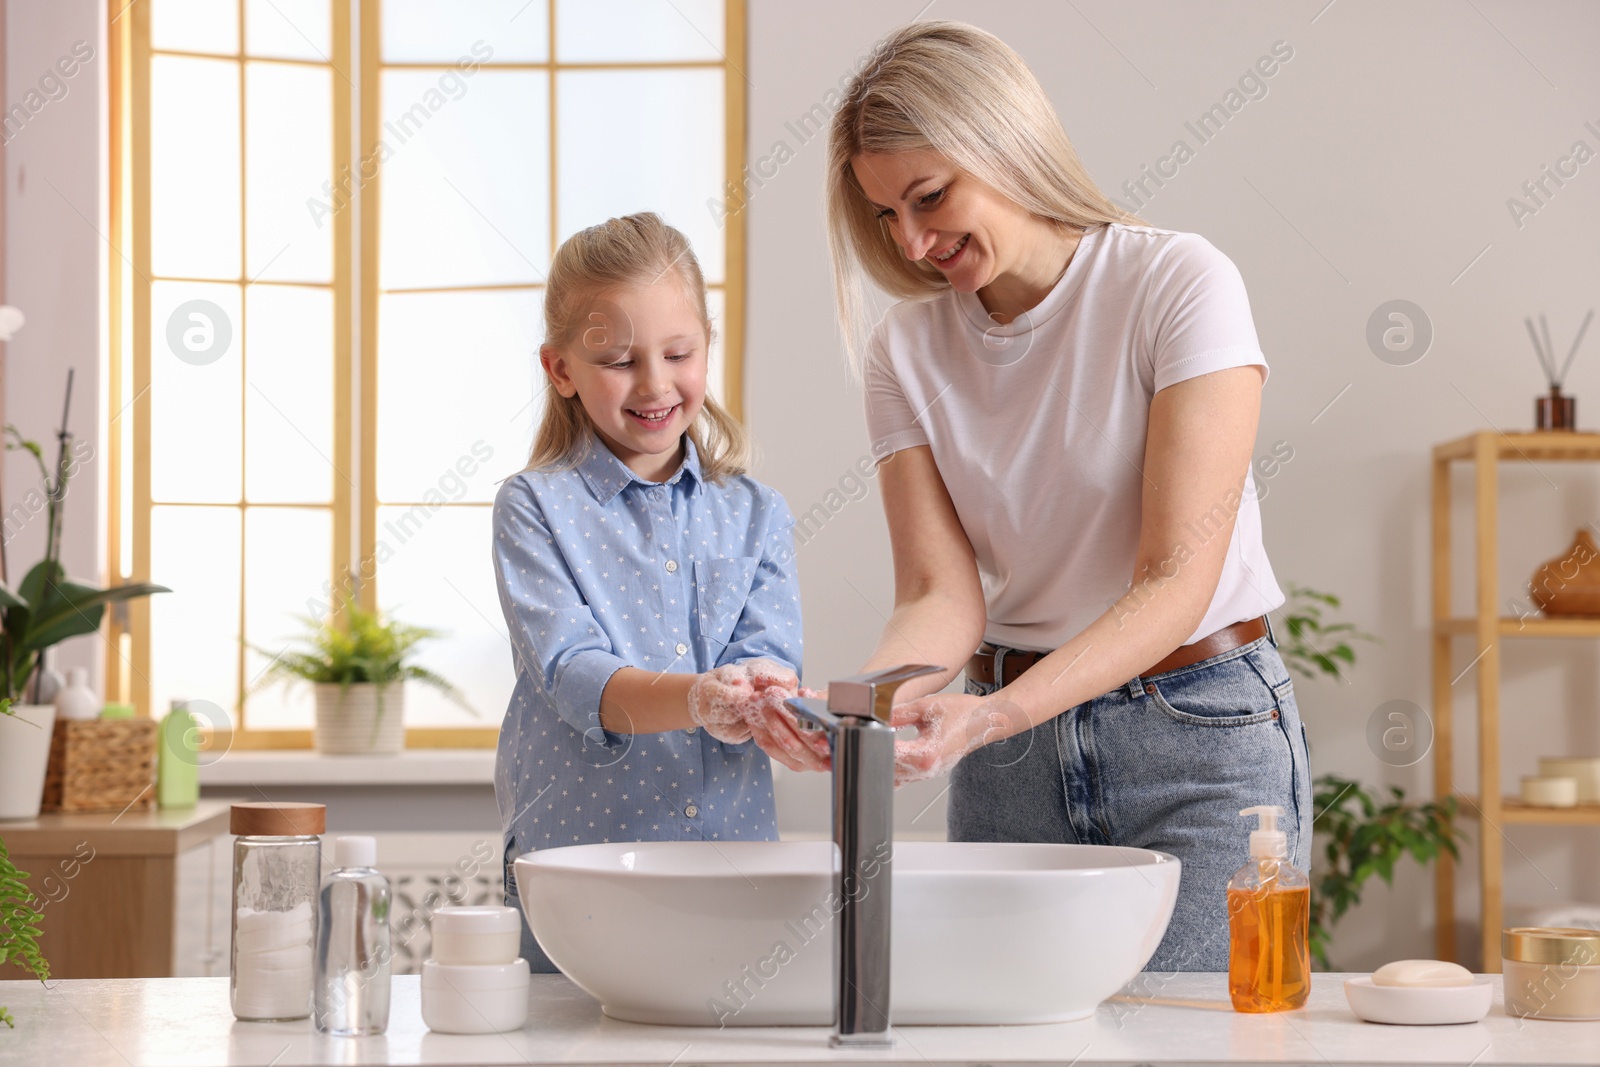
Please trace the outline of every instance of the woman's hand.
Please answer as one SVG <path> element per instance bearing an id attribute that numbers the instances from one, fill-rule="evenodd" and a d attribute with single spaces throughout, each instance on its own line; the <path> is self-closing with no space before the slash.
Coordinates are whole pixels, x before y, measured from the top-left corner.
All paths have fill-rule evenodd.
<path id="1" fill-rule="evenodd" d="M 917 726 L 918 737 L 895 743 L 895 784 L 897 788 L 909 783 L 949 773 L 962 758 L 984 745 L 1001 740 L 1027 729 L 1029 725 L 1021 709 L 1009 700 L 995 696 L 982 697 L 964 694 L 936 694 L 893 707 L 891 722 L 894 727 Z"/>
<path id="2" fill-rule="evenodd" d="M 690 718 L 717 740 L 732 745 L 752 740 L 771 757 L 793 770 L 826 770 L 832 765 L 825 734 L 804 729 L 783 702 L 791 697 L 816 695 L 813 691 L 801 688 L 794 672 L 768 660 L 754 660 L 717 668 L 700 676 L 689 691 L 688 706 Z"/>

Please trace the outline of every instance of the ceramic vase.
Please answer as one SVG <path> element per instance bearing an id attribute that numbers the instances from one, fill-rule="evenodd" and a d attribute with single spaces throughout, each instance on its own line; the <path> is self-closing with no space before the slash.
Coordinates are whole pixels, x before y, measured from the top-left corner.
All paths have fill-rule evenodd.
<path id="1" fill-rule="evenodd" d="M 54 705 L 17 704 L 12 707 L 13 715 L 0 714 L 0 820 L 31 819 L 39 816 L 56 712 Z"/>
<path id="2" fill-rule="evenodd" d="M 338 755 L 367 754 L 398 754 L 404 747 L 404 685 L 379 685 L 372 683 L 355 683 L 343 688 L 337 683 L 315 684 L 315 747 L 320 753 Z"/>
<path id="3" fill-rule="evenodd" d="M 1545 563 L 1535 572 L 1530 582 L 1530 597 L 1545 614 L 1553 616 L 1600 616 L 1600 549 L 1587 529 L 1579 529 L 1569 549 L 1560 556 Z"/>

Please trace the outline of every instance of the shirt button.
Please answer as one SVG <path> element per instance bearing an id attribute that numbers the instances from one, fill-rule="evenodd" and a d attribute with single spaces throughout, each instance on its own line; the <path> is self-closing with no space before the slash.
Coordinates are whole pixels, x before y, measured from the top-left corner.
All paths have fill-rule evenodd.
<path id="1" fill-rule="evenodd" d="M 679 656 L 686 654 L 688 650 L 688 646 L 684 643 L 679 642 L 675 647 L 675 651 Z"/>
<path id="2" fill-rule="evenodd" d="M 686 728 L 685 733 L 689 735 L 693 735 L 697 733 L 699 727 L 695 727 L 691 726 L 693 727 Z"/>
<path id="3" fill-rule="evenodd" d="M 697 816 L 699 810 L 697 806 L 693 804 L 688 804 L 684 810 L 684 814 L 689 818 L 693 818 Z"/>
<path id="4" fill-rule="evenodd" d="M 665 568 L 668 573 L 675 573 L 678 568 L 677 562 L 673 560 L 668 560 L 665 565 Z"/>

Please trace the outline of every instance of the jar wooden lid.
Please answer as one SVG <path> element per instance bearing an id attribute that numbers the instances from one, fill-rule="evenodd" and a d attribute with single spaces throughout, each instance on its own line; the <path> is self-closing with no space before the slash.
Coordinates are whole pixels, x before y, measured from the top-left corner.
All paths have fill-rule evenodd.
<path id="1" fill-rule="evenodd" d="M 1600 962 L 1600 932 L 1578 928 L 1511 927 L 1504 930 L 1502 936 L 1502 959 L 1528 963 L 1563 965 L 1569 964 L 1592 965 Z"/>
<path id="2" fill-rule="evenodd" d="M 242 802 L 231 805 L 230 814 L 230 833 L 243 836 L 307 836 L 320 835 L 325 832 L 326 808 L 324 804 L 297 802 Z"/>

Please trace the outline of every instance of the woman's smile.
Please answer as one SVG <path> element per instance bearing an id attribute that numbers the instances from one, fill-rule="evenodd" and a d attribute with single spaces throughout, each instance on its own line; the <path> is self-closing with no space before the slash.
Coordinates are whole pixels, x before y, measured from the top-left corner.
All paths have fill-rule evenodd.
<path id="1" fill-rule="evenodd" d="M 941 251 L 928 253 L 927 258 L 940 268 L 946 270 L 951 269 L 960 258 L 962 253 L 970 239 L 970 233 L 961 237 Z"/>

